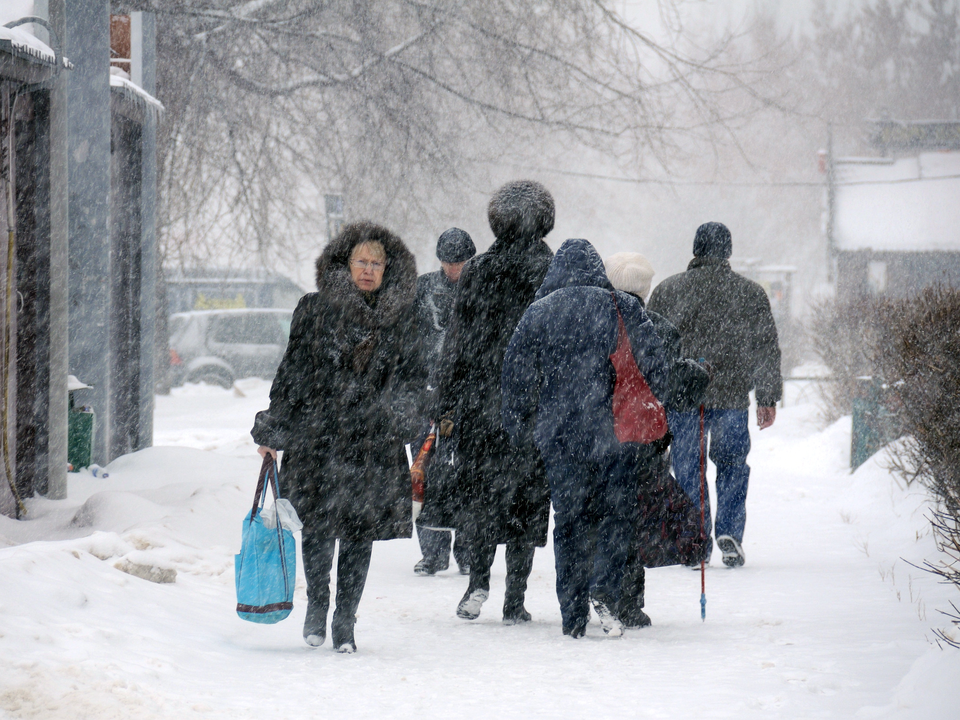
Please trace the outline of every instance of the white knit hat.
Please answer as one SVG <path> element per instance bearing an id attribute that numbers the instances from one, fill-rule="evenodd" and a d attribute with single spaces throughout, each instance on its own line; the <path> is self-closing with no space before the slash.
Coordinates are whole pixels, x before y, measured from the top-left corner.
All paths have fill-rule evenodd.
<path id="1" fill-rule="evenodd" d="M 646 300 L 651 288 L 651 282 L 655 272 L 653 266 L 643 255 L 633 252 L 621 252 L 613 255 L 605 261 L 605 265 L 608 278 L 616 289 L 635 294 Z"/>

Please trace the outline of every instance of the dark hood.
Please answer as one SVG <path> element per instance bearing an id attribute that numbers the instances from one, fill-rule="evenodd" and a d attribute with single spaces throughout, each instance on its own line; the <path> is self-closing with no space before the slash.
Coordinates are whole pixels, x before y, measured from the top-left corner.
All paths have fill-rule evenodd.
<path id="1" fill-rule="evenodd" d="M 369 222 L 359 222 L 345 225 L 340 233 L 327 245 L 316 262 L 316 277 L 318 290 L 330 304 L 338 307 L 344 315 L 370 329 L 387 327 L 395 323 L 401 315 L 415 300 L 417 276 L 415 258 L 399 237 L 383 227 Z M 350 256 L 355 246 L 364 242 L 378 242 L 383 245 L 387 258 L 382 284 L 375 294 L 375 303 L 368 303 L 352 279 L 348 265 Z"/>
<path id="2" fill-rule="evenodd" d="M 536 295 L 536 301 L 557 290 L 569 287 L 598 287 L 610 291 L 614 289 L 607 277 L 603 261 L 592 245 L 586 239 L 567 239 L 556 253 L 542 284 Z"/>

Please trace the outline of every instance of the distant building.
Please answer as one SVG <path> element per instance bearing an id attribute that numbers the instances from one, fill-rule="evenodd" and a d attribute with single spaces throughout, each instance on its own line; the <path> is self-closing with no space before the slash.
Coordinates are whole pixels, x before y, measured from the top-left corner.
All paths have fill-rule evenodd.
<path id="1" fill-rule="evenodd" d="M 793 276 L 796 272 L 796 267 L 784 265 L 764 265 L 755 259 L 731 258 L 731 267 L 737 273 L 758 283 L 766 292 L 777 329 L 781 352 L 781 364 L 783 372 L 787 374 L 801 359 L 801 340 L 799 323 L 793 318 L 792 303 Z"/>
<path id="2" fill-rule="evenodd" d="M 883 295 L 896 298 L 907 297 L 937 282 L 960 288 L 960 122 L 938 122 L 903 124 L 884 121 L 872 124 L 871 140 L 884 157 L 834 159 L 832 172 L 833 212 L 829 220 L 836 267 L 837 298 L 843 302 L 870 295 Z"/>

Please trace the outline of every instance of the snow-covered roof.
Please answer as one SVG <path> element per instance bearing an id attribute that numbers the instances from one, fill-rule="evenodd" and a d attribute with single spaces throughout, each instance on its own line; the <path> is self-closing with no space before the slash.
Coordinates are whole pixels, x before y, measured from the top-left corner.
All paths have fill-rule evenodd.
<path id="1" fill-rule="evenodd" d="M 960 151 L 927 152 L 897 160 L 877 158 L 842 158 L 835 162 L 836 194 L 834 224 L 834 236 L 837 249 L 843 251 L 870 249 L 877 251 L 960 251 Z"/>
<path id="2" fill-rule="evenodd" d="M 161 102 L 130 80 L 118 75 L 110 74 L 110 85 L 112 90 L 120 94 L 127 100 L 131 101 L 141 110 L 150 112 L 156 115 L 164 111 L 164 107 Z"/>
<path id="3" fill-rule="evenodd" d="M 54 51 L 48 46 L 33 35 L 20 27 L 12 28 L 0 26 L 0 50 L 19 57 L 41 63 L 51 65 L 57 63 Z"/>

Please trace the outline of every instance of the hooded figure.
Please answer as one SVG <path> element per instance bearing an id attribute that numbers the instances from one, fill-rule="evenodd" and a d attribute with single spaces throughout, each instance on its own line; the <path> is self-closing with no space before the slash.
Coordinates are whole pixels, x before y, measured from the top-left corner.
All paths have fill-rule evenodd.
<path id="1" fill-rule="evenodd" d="M 714 370 L 703 401 L 705 430 L 709 437 L 709 457 L 717 467 L 716 539 L 726 566 L 739 567 L 745 560 L 742 544 L 746 518 L 745 504 L 750 470 L 746 462 L 750 447 L 748 426 L 749 392 L 755 391 L 758 424 L 761 430 L 773 424 L 782 389 L 781 360 L 777 331 L 767 295 L 760 285 L 732 271 L 728 260 L 732 252 L 731 233 L 722 223 L 708 222 L 697 228 L 693 246 L 694 256 L 685 272 L 669 277 L 654 289 L 648 306 L 671 321 L 680 333 L 684 356 L 704 359 Z M 672 460 L 678 481 L 699 506 L 699 414 L 694 410 L 670 413 L 669 424 L 674 437 Z M 708 539 L 710 532 L 710 506 L 704 508 Z M 709 562 L 712 540 L 706 551 Z"/>
<path id="2" fill-rule="evenodd" d="M 316 261 L 317 292 L 303 296 L 294 312 L 288 344 L 271 389 L 269 409 L 257 414 L 252 436 L 262 451 L 284 450 L 279 480 L 282 495 L 291 501 L 303 522 L 302 549 L 308 600 L 304 637 L 310 645 L 320 645 L 325 637 L 329 594 L 329 577 L 336 539 L 340 539 L 336 608 L 331 627 L 337 651 L 354 652 L 353 625 L 368 570 L 372 541 L 412 536 L 411 480 L 403 444 L 418 431 L 419 401 L 425 387 L 426 369 L 421 357 L 414 303 L 417 276 L 414 258 L 400 238 L 383 227 L 366 222 L 346 225 Z"/>
<path id="3" fill-rule="evenodd" d="M 591 600 L 605 633 L 617 637 L 623 630 L 615 613 L 637 507 L 636 453 L 652 453 L 650 446 L 620 442 L 615 435 L 612 403 L 616 375 L 610 358 L 618 343 L 618 308 L 623 321 L 635 361 L 651 390 L 662 404 L 668 401 L 670 370 L 661 343 L 640 302 L 629 294 L 615 291 L 607 278 L 601 258 L 586 239 L 566 240 L 555 257 L 534 302 L 523 316 L 507 349 L 502 376 L 504 426 L 516 444 L 526 445 L 532 440 L 543 456 L 554 509 L 554 540 L 558 595 L 565 634 L 577 638 L 585 634 Z"/>
<path id="4" fill-rule="evenodd" d="M 441 436 L 451 428 L 458 439 L 461 462 L 459 480 L 461 506 L 456 529 L 466 534 L 471 551 L 469 585 L 456 613 L 464 619 L 475 619 L 489 594 L 490 571 L 498 544 L 507 543 L 507 572 L 503 622 L 510 624 L 531 619 L 522 605 L 535 547 L 545 545 L 549 514 L 549 496 L 542 463 L 535 448 L 520 449 L 511 445 L 502 425 L 500 380 L 504 352 L 516 325 L 533 299 L 548 269 L 553 254 L 542 238 L 554 227 L 554 201 L 548 190 L 535 181 L 518 181 L 506 184 L 493 195 L 488 207 L 489 224 L 497 239 L 488 251 L 471 259 L 463 269 L 443 350 L 435 417 L 441 420 Z"/>

